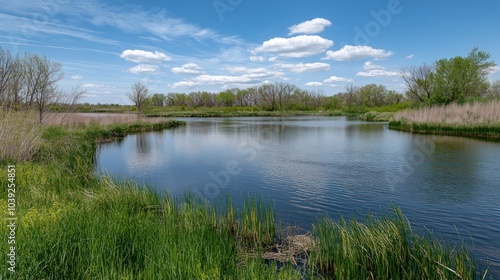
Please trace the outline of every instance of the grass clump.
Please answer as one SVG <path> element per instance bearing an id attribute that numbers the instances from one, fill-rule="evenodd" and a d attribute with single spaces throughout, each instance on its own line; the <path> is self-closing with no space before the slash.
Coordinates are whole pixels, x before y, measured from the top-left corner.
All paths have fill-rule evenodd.
<path id="1" fill-rule="evenodd" d="M 338 222 L 328 218 L 321 219 L 313 228 L 313 235 L 316 240 L 317 248 L 311 254 L 310 264 L 312 268 L 319 271 L 324 275 L 337 279 L 476 279 L 476 273 L 475 264 L 464 245 L 456 247 L 437 240 L 430 233 L 425 236 L 413 232 L 409 222 L 398 208 L 394 208 L 392 215 L 383 215 L 377 218 L 370 215 L 362 222 L 355 219 L 347 220 L 341 217 Z"/>

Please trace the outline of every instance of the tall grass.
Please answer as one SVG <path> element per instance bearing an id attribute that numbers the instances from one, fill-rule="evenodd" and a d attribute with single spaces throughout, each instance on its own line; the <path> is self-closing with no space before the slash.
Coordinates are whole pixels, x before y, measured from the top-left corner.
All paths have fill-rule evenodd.
<path id="1" fill-rule="evenodd" d="M 415 110 L 407 110 L 399 112 L 394 115 L 394 120 L 399 121 L 403 121 L 411 123 L 419 123 L 447 125 L 455 125 L 468 126 L 479 125 L 500 124 L 500 100 L 493 100 L 489 102 L 480 102 L 461 104 L 452 104 L 445 106 L 440 106 L 426 107 Z"/>
<path id="2" fill-rule="evenodd" d="M 468 103 L 461 105 L 457 104 L 453 104 L 445 106 L 426 107 L 414 110 L 408 110 L 396 113 L 393 119 L 389 124 L 389 128 L 394 129 L 425 133 L 469 136 L 495 138 L 500 138 L 500 100 L 492 100 L 487 102 L 482 102 Z"/>
<path id="3" fill-rule="evenodd" d="M 141 115 L 130 113 L 61 113 L 48 113 L 45 119 L 44 123 L 48 125 L 61 125 L 67 127 L 84 127 L 88 126 L 92 124 L 99 125 L 126 124 L 141 122 L 156 123 L 164 122 L 166 118 L 151 118 Z"/>
<path id="4" fill-rule="evenodd" d="M 321 219 L 314 227 L 313 233 L 319 248 L 312 252 L 310 265 L 324 274 L 337 279 L 476 279 L 475 264 L 464 245 L 456 246 L 448 245 L 435 239 L 431 234 L 424 236 L 413 232 L 410 224 L 398 208 L 394 208 L 393 215 L 383 215 L 377 218 L 368 215 L 366 220 L 361 222 L 354 219 L 348 220 L 341 218 L 338 222 L 328 218 Z"/>
<path id="5" fill-rule="evenodd" d="M 0 110 L 0 162 L 9 159 L 15 161 L 22 161 L 31 159 L 38 149 L 40 144 L 41 144 L 43 128 L 39 124 L 35 114 L 31 112 L 4 112 Z"/>

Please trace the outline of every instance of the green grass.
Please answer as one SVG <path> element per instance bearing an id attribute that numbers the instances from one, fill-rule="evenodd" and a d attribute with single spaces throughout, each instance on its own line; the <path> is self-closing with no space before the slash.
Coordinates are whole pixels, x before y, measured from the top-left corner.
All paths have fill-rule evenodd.
<path id="1" fill-rule="evenodd" d="M 446 135 L 461 136 L 492 139 L 500 139 L 500 125 L 489 125 L 485 124 L 471 125 L 459 125 L 445 124 L 423 123 L 409 123 L 405 121 L 391 121 L 388 125 L 390 129 L 413 132 L 416 133 L 429 134 Z"/>
<path id="2" fill-rule="evenodd" d="M 392 215 L 384 214 L 377 218 L 370 215 L 363 222 L 353 219 L 347 220 L 341 217 L 338 222 L 328 218 L 321 219 L 313 229 L 313 233 L 319 248 L 312 252 L 310 265 L 313 270 L 317 270 L 336 279 L 475 279 L 477 274 L 475 264 L 464 245 L 452 246 L 437 240 L 431 234 L 425 235 L 414 233 L 409 222 L 398 208 L 394 208 Z"/>
<path id="3" fill-rule="evenodd" d="M 473 279 L 476 271 L 464 247 L 449 247 L 429 237 L 422 237 L 412 233 L 405 218 L 398 211 L 393 219 L 370 219 L 366 221 L 321 219 L 313 226 L 317 247 L 310 251 L 307 268 L 302 269 L 263 260 L 261 255 L 274 245 L 278 232 L 272 208 L 258 197 L 250 197 L 237 209 L 229 198 L 223 207 L 217 207 L 188 194 L 181 200 L 167 195 L 161 196 L 133 182 L 124 181 L 116 182 L 105 176 L 98 176 L 93 173 L 96 142 L 126 135 L 124 134 L 179 126 L 179 122 L 160 124 L 111 125 L 106 127 L 92 126 L 82 129 L 69 130 L 55 127 L 45 129 L 41 146 L 32 161 L 16 162 L 16 179 L 18 203 L 16 211 L 18 219 L 16 251 L 18 255 L 15 278 L 20 279 L 304 279 L 324 279 L 332 276 L 341 279 L 454 279 L 453 269 L 465 279 Z M 6 262 L 0 262 L 0 278 L 11 279 Z M 0 209 L 6 209 L 7 190 L 3 187 L 0 191 Z M 7 227 L 1 227 L 0 240 L 7 240 Z M 0 176 L 0 185 L 6 185 L 6 176 Z"/>

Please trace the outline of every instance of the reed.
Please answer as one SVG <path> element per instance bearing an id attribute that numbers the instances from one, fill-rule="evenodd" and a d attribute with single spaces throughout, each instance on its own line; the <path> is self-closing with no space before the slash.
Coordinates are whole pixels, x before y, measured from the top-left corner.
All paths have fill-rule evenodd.
<path id="1" fill-rule="evenodd" d="M 394 116 L 393 121 L 389 122 L 389 128 L 393 129 L 424 133 L 455 135 L 494 138 L 500 138 L 500 100 L 492 100 L 487 102 L 481 102 L 469 103 L 461 105 L 457 104 L 452 104 L 445 106 L 426 107 L 415 110 L 408 110 L 396 113 Z"/>
<path id="2" fill-rule="evenodd" d="M 500 124 L 500 100 L 493 100 L 489 102 L 479 102 L 462 104 L 462 105 L 456 103 L 445 106 L 438 106 L 426 107 L 415 110 L 407 110 L 396 113 L 394 117 L 395 121 L 403 121 L 411 123 L 422 123 L 448 125 L 457 125 L 468 126 L 477 125 Z"/>
<path id="3" fill-rule="evenodd" d="M 34 113 L 30 112 L 4 112 L 0 110 L 0 161 L 10 160 L 13 161 L 22 161 L 31 159 L 38 149 L 42 139 L 43 128 L 40 126 Z"/>
<path id="4" fill-rule="evenodd" d="M 104 126 L 108 125 L 117 124 L 148 123 L 158 123 L 165 122 L 165 118 L 159 117 L 154 118 L 132 113 L 48 113 L 43 124 L 50 125 L 60 125 L 72 128 L 87 127 L 91 125 L 91 124 Z"/>
<path id="5" fill-rule="evenodd" d="M 382 215 L 376 218 L 370 215 L 363 222 L 353 219 L 347 220 L 341 217 L 338 222 L 328 218 L 321 219 L 314 227 L 313 232 L 318 247 L 311 254 L 310 266 L 324 274 L 337 279 L 475 279 L 477 275 L 474 262 L 463 244 L 457 246 L 444 243 L 435 238 L 429 233 L 425 235 L 418 234 L 413 231 L 409 222 L 398 208 L 394 208 L 392 215 Z"/>

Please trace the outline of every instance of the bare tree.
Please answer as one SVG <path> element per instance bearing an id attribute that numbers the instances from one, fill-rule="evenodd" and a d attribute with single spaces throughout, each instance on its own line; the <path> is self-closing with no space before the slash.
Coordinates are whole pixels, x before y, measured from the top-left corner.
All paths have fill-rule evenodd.
<path id="1" fill-rule="evenodd" d="M 355 105 L 359 105 L 359 88 L 355 86 L 351 85 L 349 85 L 345 87 L 346 91 L 347 92 L 339 96 L 349 108 L 350 108 Z"/>
<path id="2" fill-rule="evenodd" d="M 19 101 L 19 88 L 14 86 L 17 85 L 22 84 L 21 80 L 23 79 L 23 72 L 21 66 L 21 59 L 17 56 L 12 55 L 9 50 L 3 50 L 0 46 L 0 102 L 3 107 L 20 102 Z"/>
<path id="3" fill-rule="evenodd" d="M 77 86 L 69 91 L 63 93 L 60 98 L 59 103 L 65 104 L 66 105 L 66 109 L 62 118 L 61 119 L 60 124 L 62 125 L 64 120 L 67 116 L 73 109 L 82 96 L 86 94 L 86 90 L 85 89 L 81 89 L 81 85 L 77 85 Z"/>
<path id="4" fill-rule="evenodd" d="M 485 94 L 485 97 L 490 98 L 499 98 L 500 96 L 500 80 L 498 80 L 490 84 L 489 87 Z"/>
<path id="5" fill-rule="evenodd" d="M 50 61 L 46 56 L 42 56 L 26 53 L 24 59 L 24 71 L 25 77 L 24 82 L 25 86 L 24 95 L 24 100 L 25 106 L 29 109 L 35 107 L 37 111 L 40 124 L 43 121 L 44 115 L 50 104 L 56 102 L 61 93 L 57 83 L 62 79 L 64 75 L 61 71 L 61 64 L 59 63 Z"/>
<path id="6" fill-rule="evenodd" d="M 139 81 L 138 81 L 130 88 L 132 89 L 131 93 L 128 94 L 129 99 L 134 103 L 137 109 L 137 113 L 139 114 L 147 101 L 149 97 L 148 93 L 148 89 L 146 85 Z"/>
<path id="7" fill-rule="evenodd" d="M 267 84 L 260 86 L 258 89 L 258 93 L 260 97 L 263 102 L 268 103 L 265 105 L 269 105 L 271 111 L 275 111 L 277 104 L 278 94 L 277 89 L 274 85 L 268 84 Z"/>
<path id="8" fill-rule="evenodd" d="M 401 75 L 407 86 L 409 98 L 421 102 L 425 102 L 430 100 L 432 95 L 432 89 L 433 85 L 432 80 L 432 74 L 434 70 L 434 67 L 429 65 L 424 64 L 418 67 L 414 66 L 405 68 L 401 71 Z"/>

